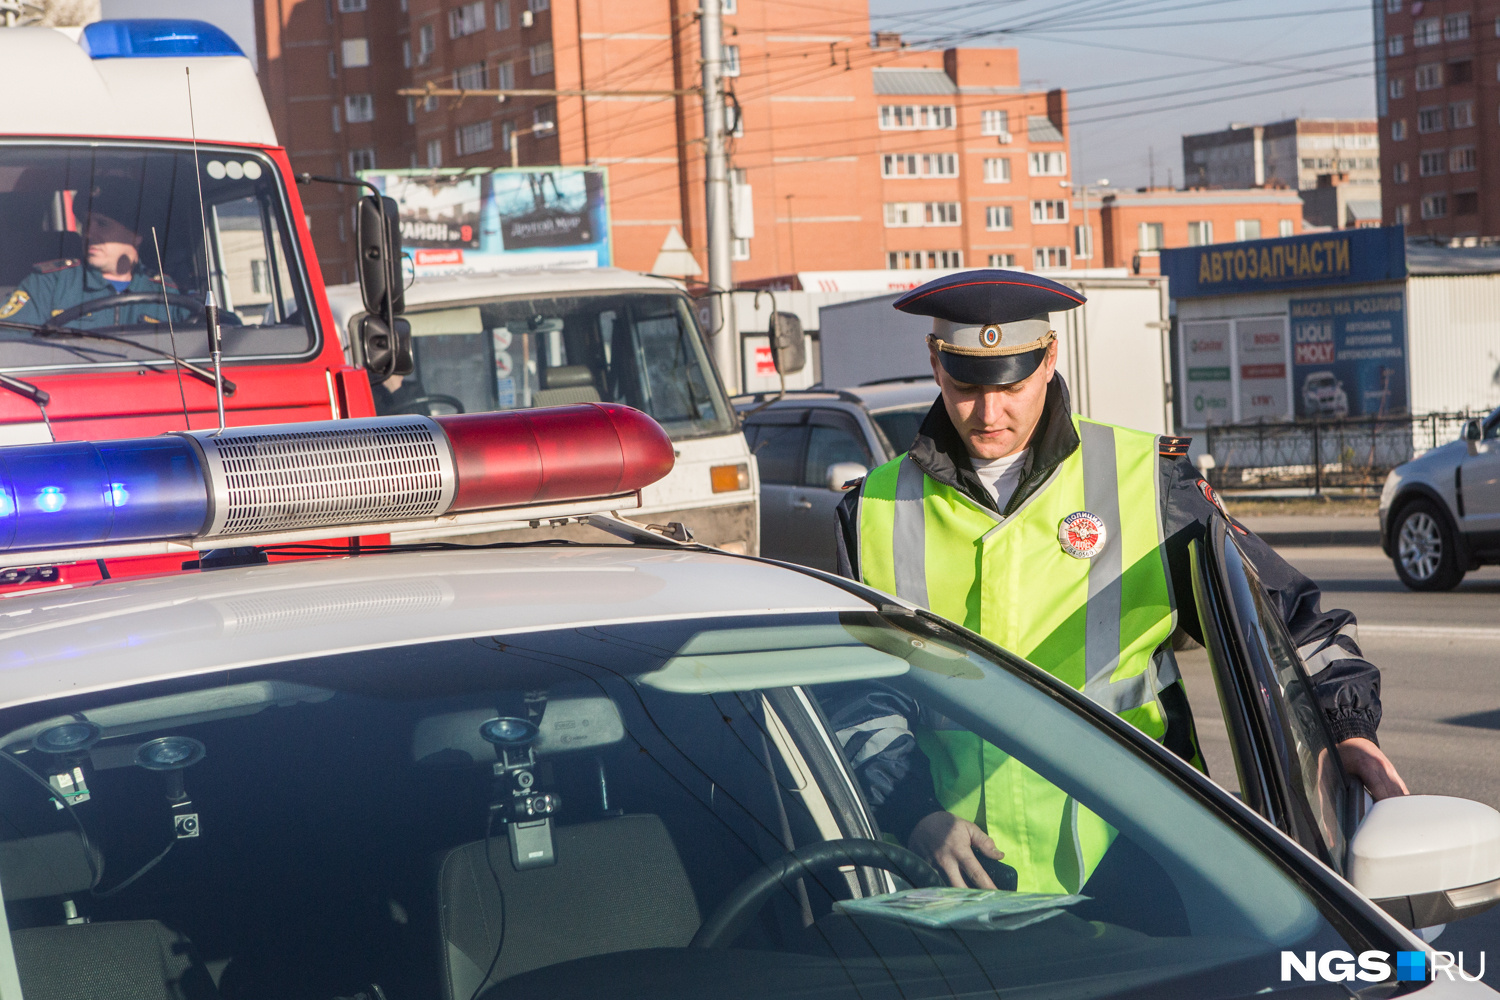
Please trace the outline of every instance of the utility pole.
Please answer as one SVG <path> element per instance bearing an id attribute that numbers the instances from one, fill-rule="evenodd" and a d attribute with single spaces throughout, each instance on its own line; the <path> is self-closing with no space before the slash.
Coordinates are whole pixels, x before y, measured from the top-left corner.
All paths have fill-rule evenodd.
<path id="1" fill-rule="evenodd" d="M 723 48 L 721 0 L 702 0 L 701 24 L 702 80 L 706 150 L 706 226 L 712 350 L 721 376 L 731 393 L 739 390 L 738 334 L 732 295 L 731 231 L 730 198 L 725 138 L 727 129 L 723 83 Z"/>

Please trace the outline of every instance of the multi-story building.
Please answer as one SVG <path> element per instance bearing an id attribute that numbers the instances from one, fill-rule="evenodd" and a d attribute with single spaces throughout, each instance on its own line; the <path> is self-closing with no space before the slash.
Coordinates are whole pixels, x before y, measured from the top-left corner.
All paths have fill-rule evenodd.
<path id="1" fill-rule="evenodd" d="M 1500 94 L 1494 84 L 1500 71 L 1500 0 L 1413 2 L 1409 0 L 1375 0 L 1376 83 L 1380 133 L 1384 150 L 1383 220 L 1387 224 L 1404 224 L 1409 234 L 1447 240 L 1500 236 L 1500 200 L 1493 192 L 1500 179 Z"/>
<path id="2" fill-rule="evenodd" d="M 379 167 L 474 167 L 555 164 L 607 166 L 616 264 L 649 271 L 675 230 L 706 269 L 702 104 L 698 96 L 699 28 L 689 0 L 648 0 L 628 5 L 538 0 L 292 0 L 257 0 L 263 75 L 273 115 L 297 169 L 346 175 L 360 168 Z M 736 282 L 807 271 L 970 266 L 1070 267 L 1073 247 L 1064 93 L 1023 90 L 1015 49 L 914 50 L 889 33 L 871 34 L 866 0 L 839 0 L 814 8 L 755 0 L 724 0 L 726 56 L 734 133 L 730 148 Z M 328 280 L 352 279 L 346 192 L 303 191 Z M 397 90 L 430 85 L 441 88 L 562 90 L 557 97 L 398 97 Z"/>
<path id="3" fill-rule="evenodd" d="M 1292 119 L 1265 125 L 1232 124 L 1224 131 L 1182 136 L 1184 186 L 1196 188 L 1242 188 L 1277 186 L 1300 190 L 1317 188 L 1319 174 L 1344 173 L 1350 185 L 1380 185 L 1378 122 L 1372 119 Z"/>
<path id="4" fill-rule="evenodd" d="M 1297 235 L 1302 231 L 1303 202 L 1295 190 L 1272 188 L 1225 190 L 1150 188 L 1133 191 L 1108 191 L 1085 207 L 1081 198 L 1075 201 L 1075 209 L 1097 212 L 1102 267 L 1129 268 L 1134 274 L 1160 274 L 1159 255 L 1162 249 Z"/>

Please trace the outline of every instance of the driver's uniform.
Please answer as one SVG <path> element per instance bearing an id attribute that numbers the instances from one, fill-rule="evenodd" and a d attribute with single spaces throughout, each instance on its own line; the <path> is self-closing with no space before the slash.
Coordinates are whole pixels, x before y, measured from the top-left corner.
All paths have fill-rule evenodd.
<path id="1" fill-rule="evenodd" d="M 0 308 L 0 320 L 39 325 L 43 325 L 64 311 L 87 302 L 129 293 L 149 293 L 160 297 L 163 287 L 161 279 L 137 266 L 125 291 L 121 292 L 97 269 L 78 259 L 59 259 L 36 265 Z M 164 303 L 154 302 L 108 307 L 80 316 L 67 324 L 76 330 L 166 323 L 167 309 Z M 177 307 L 171 317 L 180 321 L 187 311 Z M 177 292 L 175 284 L 167 277 L 166 292 Z"/>

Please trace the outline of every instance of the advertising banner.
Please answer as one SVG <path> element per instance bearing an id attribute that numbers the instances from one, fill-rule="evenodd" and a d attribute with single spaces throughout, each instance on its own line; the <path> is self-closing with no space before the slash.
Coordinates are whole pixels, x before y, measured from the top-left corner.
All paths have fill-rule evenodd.
<path id="1" fill-rule="evenodd" d="M 608 266 L 612 263 L 606 170 L 599 168 L 542 167 L 514 169 L 421 169 L 366 171 L 359 175 L 398 203 L 403 244 L 418 274 L 481 273 L 519 268 Z"/>
<path id="2" fill-rule="evenodd" d="M 1232 375 L 1231 324 L 1227 321 L 1206 322 L 1187 322 L 1182 324 L 1183 362 L 1184 366 L 1182 419 L 1185 426 L 1195 428 L 1232 422 Z"/>
<path id="3" fill-rule="evenodd" d="M 1398 289 L 1380 293 L 1289 300 L 1289 314 L 1293 345 L 1293 392 L 1298 418 L 1338 418 L 1405 414 L 1409 409 L 1404 292 Z"/>
<path id="4" fill-rule="evenodd" d="M 1399 226 L 1338 231 L 1241 242 L 1161 250 L 1161 270 L 1169 279 L 1170 295 L 1178 300 L 1211 296 L 1402 280 L 1407 276 L 1404 230 Z"/>
<path id="5" fill-rule="evenodd" d="M 1235 320 L 1235 335 L 1240 376 L 1238 391 L 1239 400 L 1238 421 L 1245 422 L 1261 419 L 1282 420 L 1292 416 L 1289 403 L 1286 323 L 1283 316 Z"/>

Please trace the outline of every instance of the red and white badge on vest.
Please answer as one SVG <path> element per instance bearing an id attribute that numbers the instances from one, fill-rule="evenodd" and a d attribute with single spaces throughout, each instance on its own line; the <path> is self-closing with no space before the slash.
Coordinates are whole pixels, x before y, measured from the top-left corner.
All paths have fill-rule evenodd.
<path id="1" fill-rule="evenodd" d="M 1107 528 L 1102 518 L 1088 511 L 1078 511 L 1067 516 L 1060 523 L 1058 535 L 1062 549 L 1069 555 L 1079 559 L 1089 559 L 1095 557 L 1103 548 L 1107 540 Z"/>

